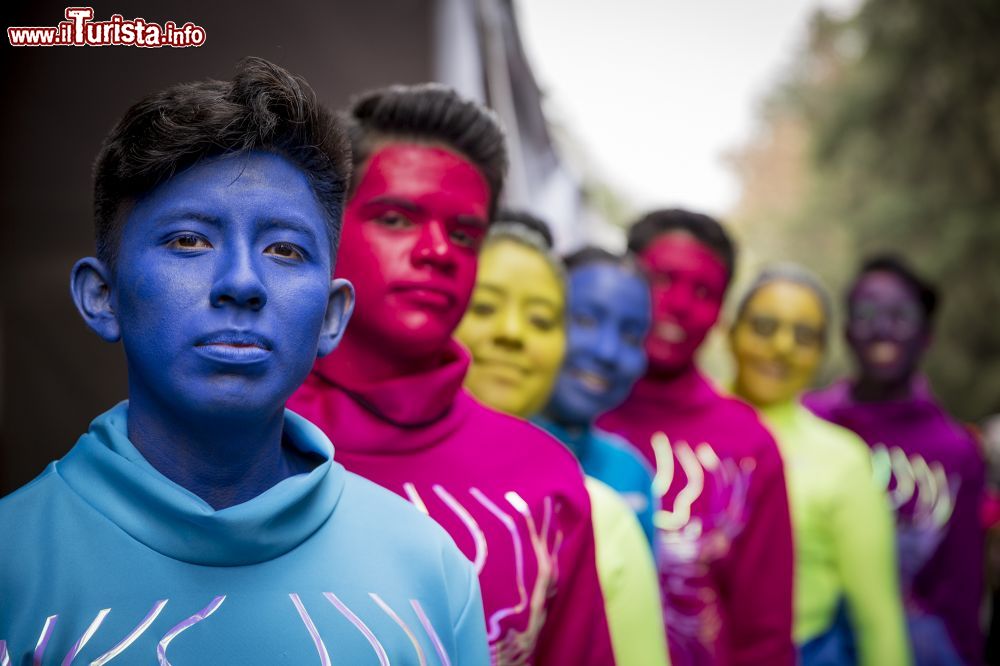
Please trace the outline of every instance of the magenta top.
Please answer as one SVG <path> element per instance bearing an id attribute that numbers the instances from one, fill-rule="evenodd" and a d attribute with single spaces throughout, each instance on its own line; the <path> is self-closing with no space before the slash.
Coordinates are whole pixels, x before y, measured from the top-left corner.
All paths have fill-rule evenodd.
<path id="1" fill-rule="evenodd" d="M 803 403 L 819 416 L 855 432 L 872 447 L 901 451 L 912 465 L 922 458 L 930 469 L 942 467 L 954 504 L 950 517 L 934 535 L 921 527 L 932 523 L 915 515 L 923 502 L 919 479 L 913 493 L 901 498 L 896 481 L 892 482 L 892 495 L 896 498 L 903 584 L 908 604 L 941 619 L 949 631 L 953 644 L 968 665 L 982 664 L 983 639 L 979 627 L 979 610 L 983 587 L 983 533 L 978 514 L 984 491 L 984 465 L 978 445 L 970 431 L 951 419 L 933 398 L 925 379 L 916 379 L 910 398 L 878 402 L 858 402 L 852 397 L 850 382 L 843 380 L 805 397 Z"/>
<path id="2" fill-rule="evenodd" d="M 598 419 L 598 426 L 627 438 L 657 467 L 653 491 L 661 498 L 656 516 L 658 560 L 671 658 L 675 666 L 698 664 L 737 665 L 750 664 L 793 665 L 797 660 L 792 640 L 793 568 L 792 535 L 782 462 L 776 444 L 751 407 L 735 399 L 721 396 L 697 370 L 693 370 L 669 382 L 643 377 L 622 406 Z"/>
<path id="3" fill-rule="evenodd" d="M 526 663 L 604 665 L 614 662 L 597 572 L 589 499 L 578 463 L 564 446 L 528 422 L 493 411 L 474 400 L 461 386 L 470 361 L 466 352 L 454 342 L 443 365 L 429 373 L 355 386 L 343 386 L 335 365 L 320 361 L 287 406 L 322 428 L 334 443 L 336 460 L 350 470 L 401 495 L 442 524 L 475 567 L 480 577 L 492 662 L 501 665 Z"/>

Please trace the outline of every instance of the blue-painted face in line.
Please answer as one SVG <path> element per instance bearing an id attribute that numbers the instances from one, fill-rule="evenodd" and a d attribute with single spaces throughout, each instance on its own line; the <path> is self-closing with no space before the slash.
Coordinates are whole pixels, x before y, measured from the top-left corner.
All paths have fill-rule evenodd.
<path id="1" fill-rule="evenodd" d="M 266 422 L 279 428 L 284 403 L 307 375 L 316 358 L 335 349 L 353 308 L 353 287 L 344 280 L 331 281 L 332 259 L 326 212 L 316 200 L 305 173 L 283 157 L 264 151 L 215 158 L 199 163 L 162 184 L 135 202 L 123 228 L 115 273 L 95 258 L 81 259 L 74 268 L 72 286 L 76 305 L 91 328 L 107 341 L 122 340 L 128 361 L 130 421 L 169 423 L 212 423 Z"/>
<path id="2" fill-rule="evenodd" d="M 644 341 L 651 324 L 651 305 L 649 287 L 641 277 L 619 266 L 604 262 L 582 265 L 571 271 L 568 277 L 568 343 L 565 361 L 546 411 L 550 417 L 565 424 L 582 425 L 591 423 L 601 414 L 615 407 L 625 400 L 634 384 L 646 370 Z"/>

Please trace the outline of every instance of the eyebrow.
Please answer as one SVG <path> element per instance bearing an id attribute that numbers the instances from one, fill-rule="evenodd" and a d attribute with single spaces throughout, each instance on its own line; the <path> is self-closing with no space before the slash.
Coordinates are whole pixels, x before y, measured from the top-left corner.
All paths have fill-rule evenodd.
<path id="1" fill-rule="evenodd" d="M 363 205 L 366 207 L 377 205 L 387 205 L 402 208 L 409 211 L 418 212 L 423 210 L 421 206 L 409 200 L 401 198 L 388 196 L 380 196 L 369 200 Z"/>
<path id="2" fill-rule="evenodd" d="M 189 210 L 181 210 L 168 213 L 156 219 L 156 225 L 169 223 L 182 220 L 192 220 L 205 223 L 214 226 L 219 226 L 221 222 L 218 217 Z"/>

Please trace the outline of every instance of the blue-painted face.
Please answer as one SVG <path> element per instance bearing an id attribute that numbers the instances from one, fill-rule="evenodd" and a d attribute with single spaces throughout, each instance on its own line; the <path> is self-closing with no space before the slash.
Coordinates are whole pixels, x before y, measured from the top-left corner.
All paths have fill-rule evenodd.
<path id="1" fill-rule="evenodd" d="M 170 179 L 134 203 L 123 229 L 115 274 L 95 258 L 82 259 L 74 268 L 72 293 L 86 322 L 107 341 L 122 340 L 127 355 L 131 405 L 176 418 L 215 417 L 226 420 L 274 418 L 308 373 L 317 356 L 331 352 L 339 340 L 353 307 L 353 291 L 348 281 L 331 281 L 332 258 L 325 211 L 317 202 L 304 172 L 282 157 L 270 153 L 254 152 L 203 161 Z"/>
<path id="2" fill-rule="evenodd" d="M 620 404 L 628 395 L 633 385 L 646 371 L 644 340 L 651 324 L 651 305 L 649 288 L 642 278 L 627 270 L 609 263 L 598 262 L 582 266 L 570 272 L 568 282 L 568 345 L 564 364 L 546 411 L 552 417 L 565 423 L 584 424 L 592 422 L 596 417 Z"/>

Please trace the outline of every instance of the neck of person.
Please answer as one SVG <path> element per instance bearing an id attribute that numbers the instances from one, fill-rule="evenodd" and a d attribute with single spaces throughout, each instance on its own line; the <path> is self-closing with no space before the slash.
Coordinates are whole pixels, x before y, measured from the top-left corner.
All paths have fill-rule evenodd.
<path id="1" fill-rule="evenodd" d="M 668 366 L 657 365 L 650 361 L 646 374 L 646 378 L 653 381 L 661 383 L 672 383 L 688 377 L 697 371 L 693 356 L 680 364 Z"/>
<path id="2" fill-rule="evenodd" d="M 887 381 L 875 378 L 863 373 L 854 381 L 851 387 L 852 397 L 859 402 L 880 402 L 906 399 L 912 395 L 912 383 L 913 373 L 911 372 L 897 379 Z"/>
<path id="3" fill-rule="evenodd" d="M 198 496 L 217 511 L 251 500 L 281 481 L 296 474 L 309 471 L 316 463 L 291 447 L 283 447 L 284 405 L 266 413 L 254 413 L 226 416 L 210 410 L 200 413 L 163 404 L 147 391 L 137 390 L 131 383 L 127 431 L 129 439 L 144 458 L 161 474 Z"/>
<path id="4" fill-rule="evenodd" d="M 401 377 L 423 374 L 440 367 L 446 354 L 448 340 L 432 348 L 419 349 L 414 345 L 400 342 L 382 341 L 357 329 L 348 328 L 339 346 L 323 360 L 324 366 L 333 369 L 333 374 L 343 386 L 350 387 L 382 382 Z"/>

